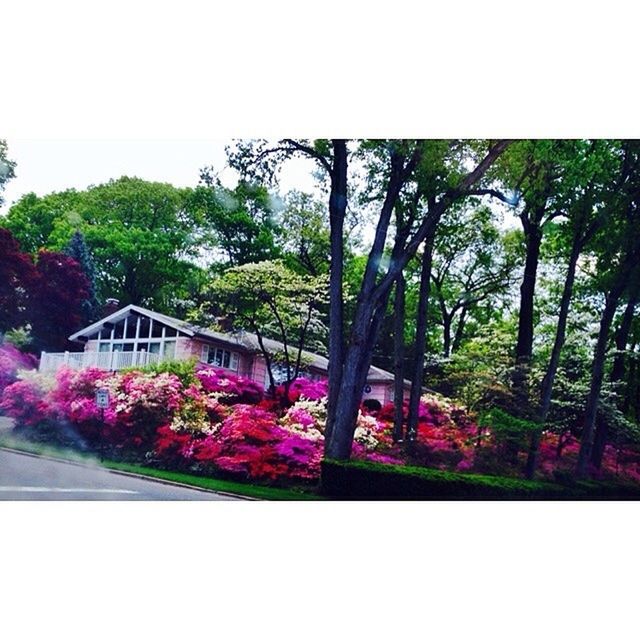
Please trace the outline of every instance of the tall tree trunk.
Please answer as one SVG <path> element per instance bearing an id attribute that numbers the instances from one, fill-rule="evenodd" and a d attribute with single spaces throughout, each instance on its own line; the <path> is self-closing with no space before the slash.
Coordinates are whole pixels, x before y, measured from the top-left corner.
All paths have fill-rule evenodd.
<path id="1" fill-rule="evenodd" d="M 516 348 L 516 360 L 518 364 L 528 365 L 532 354 L 534 318 L 534 299 L 542 233 L 540 226 L 532 224 L 526 232 L 526 258 L 523 278 L 520 289 L 520 304 L 518 326 L 518 334 Z"/>
<path id="2" fill-rule="evenodd" d="M 329 294 L 329 343 L 327 420 L 325 434 L 325 451 L 334 427 L 338 396 L 340 392 L 343 366 L 344 340 L 343 312 L 344 306 L 343 293 L 344 243 L 344 222 L 347 204 L 347 149 L 345 140 L 333 140 L 333 161 L 331 175 L 331 189 L 329 205 L 330 227 L 330 248 L 331 252 Z"/>
<path id="3" fill-rule="evenodd" d="M 426 343 L 427 319 L 429 300 L 433 247 L 433 243 L 436 226 L 429 237 L 425 240 L 423 253 L 416 324 L 414 369 L 412 373 L 407 428 L 407 438 L 409 442 L 415 439 L 417 431 L 420 398 L 424 375 Z"/>
<path id="4" fill-rule="evenodd" d="M 576 472 L 579 477 L 585 477 L 587 470 L 587 466 L 591 457 L 594 441 L 595 424 L 601 388 L 603 380 L 607 346 L 609 338 L 609 333 L 621 293 L 612 292 L 607 298 L 604 311 L 601 319 L 599 332 L 593 359 L 591 383 L 586 405 L 583 431 Z"/>
<path id="5" fill-rule="evenodd" d="M 395 442 L 402 440 L 403 433 L 404 411 L 404 337 L 405 311 L 405 290 L 406 284 L 404 274 L 402 273 L 396 279 L 394 309 L 394 417 L 393 440 Z"/>
<path id="6" fill-rule="evenodd" d="M 328 438 L 325 444 L 325 457 L 341 460 L 349 460 L 357 416 L 374 346 L 393 283 L 416 252 L 421 243 L 433 232 L 440 216 L 455 199 L 464 195 L 485 173 L 495 160 L 510 144 L 510 140 L 502 140 L 494 144 L 480 163 L 460 181 L 458 185 L 430 207 L 430 211 L 403 249 L 400 258 L 392 264 L 384 275 L 377 282 L 392 210 L 403 187 L 412 174 L 421 157 L 421 149 L 417 147 L 406 165 L 402 158 L 392 157 L 390 178 L 358 297 L 355 314 L 344 359 L 339 389 L 330 386 L 330 405 L 332 412 L 328 416 Z"/>
<path id="7" fill-rule="evenodd" d="M 578 240 L 574 239 L 567 270 L 560 307 L 554 342 L 548 367 L 542 383 L 540 403 L 538 418 L 542 430 L 548 414 L 551 402 L 554 381 L 566 335 L 566 327 L 575 278 L 576 267 L 580 251 L 580 244 Z M 541 434 L 541 430 L 537 430 L 532 434 L 526 467 L 526 477 L 530 479 L 534 474 L 537 466 Z"/>
<path id="8" fill-rule="evenodd" d="M 451 346 L 451 351 L 452 353 L 456 352 L 459 348 L 464 334 L 464 329 L 466 321 L 467 307 L 463 306 L 459 317 L 454 336 Z"/>
<path id="9" fill-rule="evenodd" d="M 610 379 L 614 383 L 622 381 L 625 370 L 625 353 L 634 313 L 636 305 L 638 301 L 638 290 L 636 289 L 631 296 L 626 306 L 620 326 L 616 332 L 615 337 L 615 341 L 617 353 L 614 358 Z M 608 425 L 605 419 L 598 423 L 595 433 L 593 449 L 591 455 L 591 462 L 595 468 L 601 468 L 603 455 L 607 440 L 608 432 Z"/>
<path id="10" fill-rule="evenodd" d="M 372 303 L 361 307 L 355 319 L 345 360 L 339 399 L 334 422 L 334 427 L 331 439 L 325 449 L 326 457 L 341 460 L 349 460 L 355 428 L 363 391 L 371 361 L 374 346 L 389 298 L 389 291 L 376 306 Z"/>
<path id="11" fill-rule="evenodd" d="M 634 355 L 629 360 L 629 369 L 627 377 L 627 385 L 626 385 L 622 411 L 626 415 L 628 415 L 631 407 L 632 399 L 638 385 L 636 377 L 637 377 L 637 363 L 636 342 L 634 341 L 629 348 L 629 353 Z"/>
<path id="12" fill-rule="evenodd" d="M 452 338 L 451 334 L 452 316 L 445 312 L 442 317 L 443 323 L 443 358 L 449 358 L 451 351 L 451 346 Z"/>
<path id="13" fill-rule="evenodd" d="M 620 381 L 624 378 L 626 359 L 626 352 L 627 345 L 636 307 L 638 303 L 640 291 L 637 287 L 629 299 L 619 327 L 615 334 L 616 354 L 614 358 L 611 374 L 611 381 L 616 382 Z"/>

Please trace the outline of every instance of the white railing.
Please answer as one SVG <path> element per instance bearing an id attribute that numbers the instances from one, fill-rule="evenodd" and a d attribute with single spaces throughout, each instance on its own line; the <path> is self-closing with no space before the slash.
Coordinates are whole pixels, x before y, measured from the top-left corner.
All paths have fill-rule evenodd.
<path id="1" fill-rule="evenodd" d="M 39 367 L 39 372 L 54 372 L 63 366 L 78 370 L 92 367 L 107 370 L 117 370 L 134 367 L 141 367 L 163 361 L 176 359 L 172 357 L 163 357 L 159 354 L 145 351 L 127 352 L 108 352 L 87 351 L 83 352 L 74 352 L 52 353 L 42 352 Z"/>

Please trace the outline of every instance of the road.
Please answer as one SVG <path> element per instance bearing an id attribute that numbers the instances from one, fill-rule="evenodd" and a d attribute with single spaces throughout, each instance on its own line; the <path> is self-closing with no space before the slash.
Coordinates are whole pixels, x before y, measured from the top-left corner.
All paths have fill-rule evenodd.
<path id="1" fill-rule="evenodd" d="M 185 500 L 236 500 L 232 497 L 163 483 L 151 480 L 117 474 L 97 466 L 75 465 L 4 450 L 0 450 L 0 500 L 127 500 L 164 500 L 168 501 Z"/>

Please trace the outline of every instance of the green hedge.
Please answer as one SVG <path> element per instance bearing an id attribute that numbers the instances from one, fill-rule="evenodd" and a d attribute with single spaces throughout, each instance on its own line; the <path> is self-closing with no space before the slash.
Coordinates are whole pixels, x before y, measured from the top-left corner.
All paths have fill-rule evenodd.
<path id="1" fill-rule="evenodd" d="M 640 499 L 640 487 L 634 485 L 588 481 L 578 482 L 568 485 L 562 485 L 549 482 L 520 480 L 512 478 L 450 472 L 424 468 L 364 462 L 344 462 L 326 459 L 322 464 L 322 494 L 333 499 L 372 499 L 475 500 L 565 500 Z"/>

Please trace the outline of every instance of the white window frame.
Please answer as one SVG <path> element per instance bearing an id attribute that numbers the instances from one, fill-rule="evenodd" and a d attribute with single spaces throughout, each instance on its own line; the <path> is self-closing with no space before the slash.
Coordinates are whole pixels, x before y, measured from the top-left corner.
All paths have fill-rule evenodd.
<path id="1" fill-rule="evenodd" d="M 143 316 L 149 320 L 149 327 L 147 336 L 140 335 L 140 327 L 142 315 L 134 314 L 124 317 L 123 334 L 123 338 L 115 338 L 115 324 L 110 331 L 103 328 L 100 331 L 100 337 L 96 341 L 98 345 L 98 351 L 106 345 L 108 345 L 108 352 L 113 352 L 116 345 L 121 352 L 124 344 L 133 344 L 133 352 L 140 352 L 139 345 L 144 344 L 148 345 L 155 344 L 159 345 L 157 351 L 151 351 L 150 347 L 147 350 L 152 353 L 165 354 L 167 343 L 174 342 L 174 360 L 177 344 L 177 338 L 185 335 L 175 328 L 176 336 L 167 336 L 166 333 L 167 326 L 162 323 L 147 316 Z M 135 318 L 136 325 L 135 338 L 126 338 L 128 324 Z M 161 336 L 153 337 L 153 327 L 155 321 L 162 326 Z M 108 333 L 108 337 L 104 337 L 104 333 Z"/>
<path id="2" fill-rule="evenodd" d="M 222 369 L 237 372 L 239 367 L 239 357 L 238 353 L 229 350 L 222 347 L 217 347 L 213 345 L 203 344 L 201 350 L 200 361 Z M 229 355 L 229 366 L 219 365 L 209 362 L 209 356 L 212 351 L 215 352 L 221 352 L 222 354 L 221 362 L 224 363 L 225 355 Z"/>

